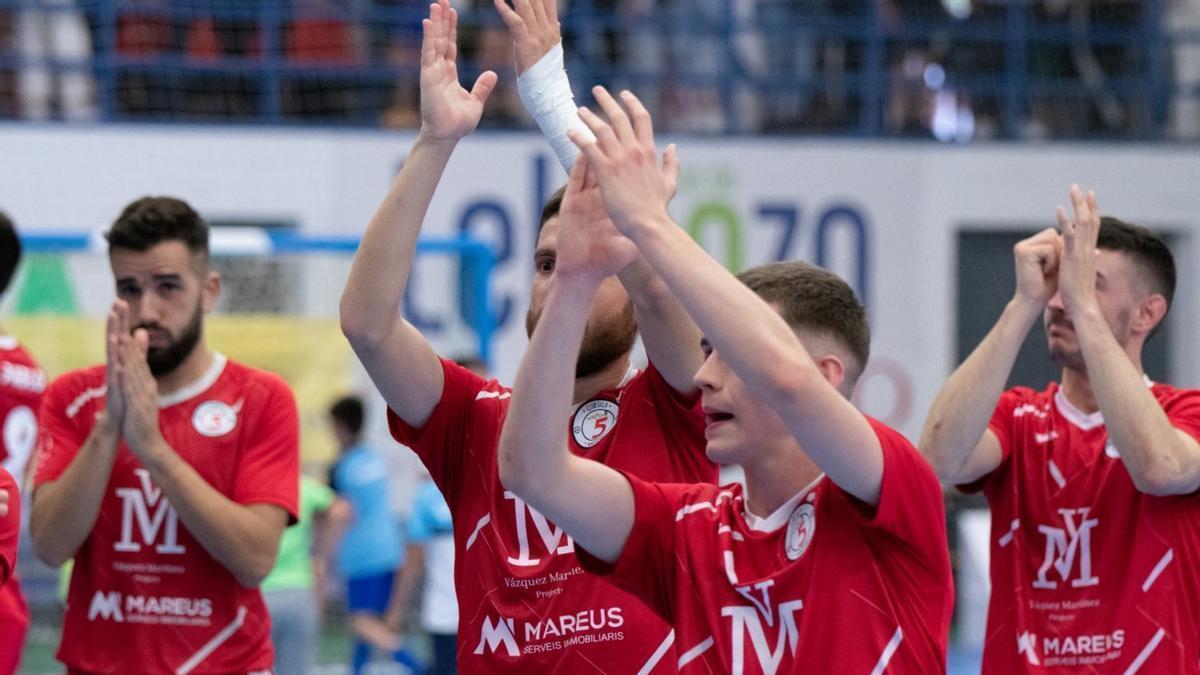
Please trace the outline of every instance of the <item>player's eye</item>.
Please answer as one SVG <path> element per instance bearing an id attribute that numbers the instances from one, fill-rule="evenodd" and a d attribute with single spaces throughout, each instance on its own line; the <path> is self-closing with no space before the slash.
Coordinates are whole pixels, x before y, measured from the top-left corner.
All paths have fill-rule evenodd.
<path id="1" fill-rule="evenodd" d="M 125 285 L 117 287 L 117 292 L 118 297 L 124 299 L 132 299 L 138 297 L 140 294 L 140 288 L 132 285 Z"/>
<path id="2" fill-rule="evenodd" d="M 548 274 L 553 272 L 555 263 L 554 258 L 550 257 L 543 257 L 535 260 L 535 270 L 540 273 Z"/>

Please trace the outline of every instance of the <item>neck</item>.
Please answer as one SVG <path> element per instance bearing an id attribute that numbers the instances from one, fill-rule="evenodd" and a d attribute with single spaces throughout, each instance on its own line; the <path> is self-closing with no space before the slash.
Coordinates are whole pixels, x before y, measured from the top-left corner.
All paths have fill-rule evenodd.
<path id="1" fill-rule="evenodd" d="M 1098 411 L 1099 407 L 1088 375 L 1085 368 L 1078 369 L 1070 367 L 1064 367 L 1062 372 L 1061 389 L 1065 397 L 1078 409 L 1089 414 Z M 1126 354 L 1140 375 L 1144 375 L 1139 349 L 1137 353 L 1130 353 L 1126 349 Z"/>
<path id="2" fill-rule="evenodd" d="M 781 448 L 776 452 L 763 452 L 750 463 L 743 464 L 745 479 L 746 509 L 760 517 L 769 516 L 819 476 L 822 472 L 811 459 L 794 443 L 791 447 Z"/>
<path id="3" fill-rule="evenodd" d="M 156 378 L 159 396 L 169 395 L 191 384 L 200 378 L 213 363 L 214 356 L 202 339 L 183 362 L 174 370 Z"/>
<path id="4" fill-rule="evenodd" d="M 630 361 L 630 354 L 627 352 L 620 357 L 616 359 L 599 372 L 582 378 L 577 378 L 574 383 L 573 400 L 575 405 L 583 403 L 602 391 L 617 388 L 628 370 Z"/>

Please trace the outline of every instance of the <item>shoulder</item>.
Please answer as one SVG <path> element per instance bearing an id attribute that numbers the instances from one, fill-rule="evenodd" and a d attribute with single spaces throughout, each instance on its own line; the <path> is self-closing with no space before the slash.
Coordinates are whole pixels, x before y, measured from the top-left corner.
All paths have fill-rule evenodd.
<path id="1" fill-rule="evenodd" d="M 284 393 L 291 396 L 291 388 L 283 377 L 273 372 L 257 368 L 229 359 L 227 363 L 225 376 L 230 382 L 245 388 L 261 390 L 267 393 Z"/>
<path id="2" fill-rule="evenodd" d="M 92 401 L 103 398 L 106 392 L 106 366 L 100 365 L 67 372 L 52 381 L 46 391 L 46 400 L 51 409 L 60 409 L 69 417 L 73 417 L 85 406 Z"/>

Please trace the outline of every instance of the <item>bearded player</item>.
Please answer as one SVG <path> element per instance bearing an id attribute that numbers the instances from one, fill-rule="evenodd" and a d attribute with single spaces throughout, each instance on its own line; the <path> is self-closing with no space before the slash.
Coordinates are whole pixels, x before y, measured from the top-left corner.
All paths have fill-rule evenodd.
<path id="1" fill-rule="evenodd" d="M 51 566 L 75 558 L 58 658 L 73 672 L 121 672 L 234 673 L 269 672 L 273 663 L 268 614 L 257 586 L 272 568 L 283 528 L 295 519 L 299 481 L 298 416 L 293 394 L 280 377 L 234 362 L 207 346 L 203 318 L 216 304 L 221 278 L 209 267 L 208 226 L 184 201 L 166 197 L 147 197 L 129 204 L 106 233 L 117 298 L 107 320 L 107 361 L 103 365 L 67 373 L 52 383 L 44 398 L 30 527 L 36 554 Z"/>
<path id="2" fill-rule="evenodd" d="M 454 521 L 456 594 L 460 605 L 457 656 L 460 672 L 563 673 L 672 672 L 674 639 L 667 624 L 636 598 L 600 580 L 581 574 L 573 542 L 560 528 L 503 487 L 497 475 L 496 445 L 509 408 L 510 389 L 438 357 L 424 337 L 398 313 L 422 220 L 455 145 L 474 129 L 497 75 L 484 72 L 469 93 L 457 83 L 455 36 L 456 14 L 445 1 L 432 6 L 424 28 L 421 83 L 422 129 L 391 189 L 363 236 L 342 300 L 342 328 L 389 406 L 393 437 L 416 451 L 445 497 Z M 654 480 L 714 481 L 717 469 L 702 453 L 703 422 L 689 376 L 701 359 L 696 329 L 645 262 L 639 258 L 605 281 L 595 300 L 583 308 L 590 318 L 586 345 L 574 366 L 569 402 L 553 416 L 556 426 L 570 427 L 572 451 Z M 528 329 L 540 324 L 548 284 L 554 270 L 560 229 L 572 220 L 587 222 L 608 220 L 598 196 L 564 211 L 558 195 L 545 207 L 535 253 Z M 641 371 L 630 368 L 630 352 L 639 327 L 652 365 Z M 670 162 L 664 180 L 673 181 L 677 166 Z"/>
<path id="3" fill-rule="evenodd" d="M 1200 661 L 1200 497 L 1200 392 L 1151 381 L 1142 367 L 1142 348 L 1165 318 L 1175 292 L 1175 263 L 1163 239 L 1145 228 L 1100 216 L 1094 195 L 1071 186 L 1072 218 L 1059 208 L 1059 230 L 1047 229 L 1015 245 L 1016 290 L 993 329 L 943 386 L 925 423 L 920 446 L 942 478 L 986 495 L 992 513 L 990 560 L 991 594 L 982 668 L 985 673 L 1197 673 Z M 1003 390 L 1023 340 L 1040 317 L 1052 357 L 1062 368 L 1061 380 L 1038 392 L 1025 387 Z"/>

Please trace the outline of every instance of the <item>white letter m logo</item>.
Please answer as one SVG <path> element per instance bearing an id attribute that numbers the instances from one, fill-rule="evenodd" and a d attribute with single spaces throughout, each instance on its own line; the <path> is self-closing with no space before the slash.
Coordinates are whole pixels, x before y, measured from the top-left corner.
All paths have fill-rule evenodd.
<path id="1" fill-rule="evenodd" d="M 151 482 L 148 470 L 138 468 L 134 471 L 139 481 L 139 488 L 116 488 L 115 493 L 122 501 L 121 539 L 114 543 L 114 550 L 121 552 L 139 552 L 143 544 L 147 545 L 156 544 L 161 530 L 164 540 L 155 546 L 156 552 L 163 554 L 182 554 L 186 549 L 177 543 L 178 529 L 178 515 L 163 495 L 161 490 Z M 136 521 L 140 541 L 133 541 L 133 526 Z M 155 507 L 152 515 L 149 507 Z"/>
<path id="2" fill-rule="evenodd" d="M 1098 585 L 1099 579 L 1092 572 L 1090 537 L 1091 530 L 1098 525 L 1098 519 L 1087 519 L 1087 514 L 1091 507 L 1074 509 L 1058 509 L 1067 528 L 1064 529 L 1039 524 L 1038 530 L 1046 536 L 1045 557 L 1033 586 L 1042 589 L 1056 589 L 1059 582 L 1048 579 L 1047 574 L 1052 566 L 1063 581 L 1071 580 L 1071 586 L 1076 588 Z M 1071 579 L 1077 554 L 1079 559 L 1079 577 Z M 1077 514 L 1079 518 L 1078 525 L 1075 520 Z"/>
<path id="3" fill-rule="evenodd" d="M 117 592 L 104 593 L 103 591 L 97 591 L 94 595 L 88 611 L 88 621 L 94 621 L 98 615 L 103 619 L 110 619 L 117 622 L 123 622 L 124 618 L 121 608 L 121 594 Z"/>
<path id="4" fill-rule="evenodd" d="M 482 655 L 486 644 L 488 651 L 493 654 L 502 642 L 511 657 L 519 657 L 519 652 L 514 633 L 514 624 L 513 619 L 500 618 L 493 624 L 490 616 L 485 616 L 481 631 L 481 640 L 474 651 L 475 655 Z"/>

